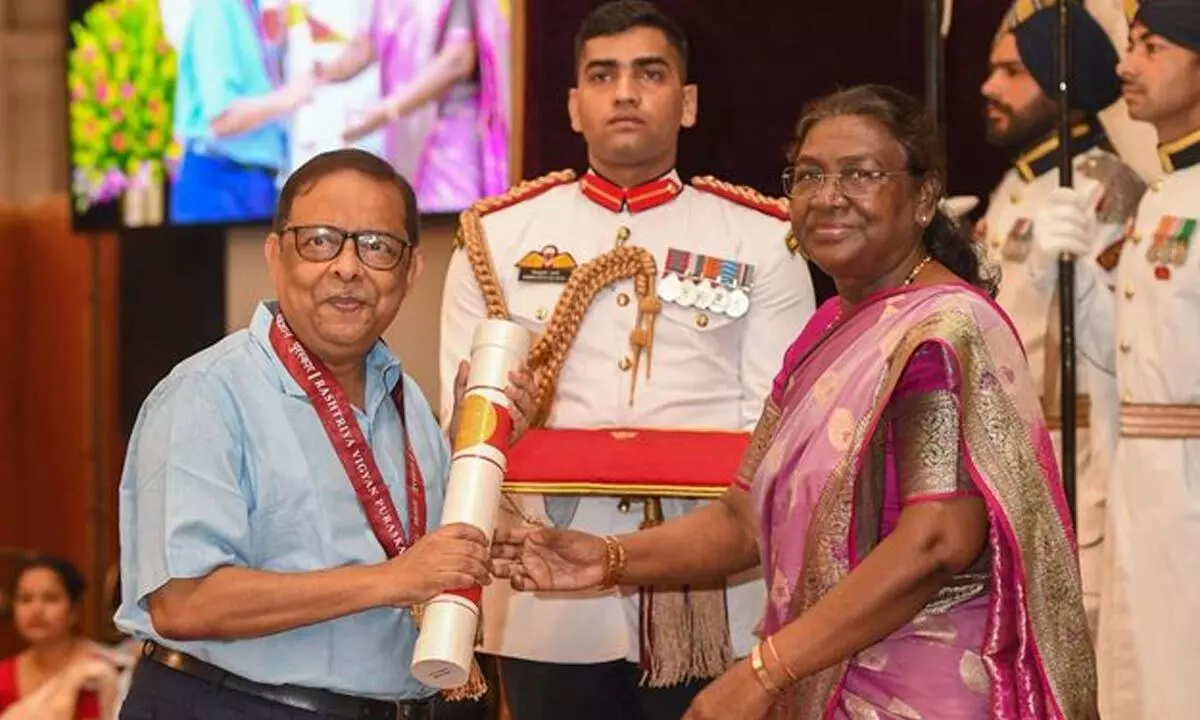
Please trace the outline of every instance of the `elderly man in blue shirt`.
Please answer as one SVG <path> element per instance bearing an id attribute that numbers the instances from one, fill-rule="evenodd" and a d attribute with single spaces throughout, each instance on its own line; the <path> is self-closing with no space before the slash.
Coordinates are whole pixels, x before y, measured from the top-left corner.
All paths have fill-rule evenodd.
<path id="1" fill-rule="evenodd" d="M 488 538 L 470 525 L 437 528 L 449 466 L 447 441 L 423 395 L 379 336 L 394 318 L 422 267 L 413 189 L 383 160 L 359 150 L 339 150 L 317 156 L 295 172 L 285 185 L 265 252 L 278 300 L 259 306 L 249 326 L 179 364 L 146 398 L 132 435 L 120 488 L 122 603 L 115 618 L 120 629 L 146 642 L 121 718 L 141 718 L 431 718 L 433 692 L 408 673 L 417 632 L 410 609 L 443 591 L 490 582 Z M 524 371 L 513 375 L 514 435 L 519 435 L 533 406 L 533 379 Z M 459 397 L 467 379 L 465 363 L 458 377 Z"/>
<path id="2" fill-rule="evenodd" d="M 277 51 L 264 42 L 258 3 L 254 0 L 205 0 L 192 6 L 177 49 L 178 63 L 174 117 L 175 134 L 184 149 L 179 172 L 171 190 L 169 217 L 173 223 L 209 223 L 267 221 L 274 211 L 278 187 L 276 178 L 288 167 L 286 119 L 311 97 L 313 84 L 310 77 L 299 77 L 281 86 Z"/>

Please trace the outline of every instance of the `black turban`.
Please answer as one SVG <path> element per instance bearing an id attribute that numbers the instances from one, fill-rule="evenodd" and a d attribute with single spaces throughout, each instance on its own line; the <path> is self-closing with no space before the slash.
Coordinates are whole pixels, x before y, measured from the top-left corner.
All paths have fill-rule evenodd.
<path id="1" fill-rule="evenodd" d="M 1170 42 L 1200 53 L 1200 0 L 1145 0 L 1138 10 L 1134 21 L 1144 24 L 1150 32 L 1161 36 Z"/>
<path id="2" fill-rule="evenodd" d="M 1070 12 L 1071 52 L 1071 75 L 1068 87 L 1071 108 L 1094 114 L 1112 105 L 1121 95 L 1121 83 L 1115 71 L 1119 58 L 1111 40 L 1089 12 L 1078 6 Z M 1047 97 L 1057 100 L 1058 92 L 1056 67 L 1058 10 L 1052 5 L 1035 12 L 1013 29 L 1019 54 L 1023 63 Z"/>

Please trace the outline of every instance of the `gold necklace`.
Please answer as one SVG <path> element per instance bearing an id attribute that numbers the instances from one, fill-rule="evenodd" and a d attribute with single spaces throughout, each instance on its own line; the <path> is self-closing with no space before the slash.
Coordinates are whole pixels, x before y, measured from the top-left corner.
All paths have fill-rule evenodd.
<path id="1" fill-rule="evenodd" d="M 913 283 L 916 278 L 921 271 L 931 260 L 931 255 L 927 254 L 913 269 L 902 284 L 902 286 L 907 286 Z"/>

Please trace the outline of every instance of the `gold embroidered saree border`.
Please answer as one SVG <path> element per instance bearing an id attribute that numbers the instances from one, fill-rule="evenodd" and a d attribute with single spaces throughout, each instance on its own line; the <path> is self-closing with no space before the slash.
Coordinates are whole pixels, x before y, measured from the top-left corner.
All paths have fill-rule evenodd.
<path id="1" fill-rule="evenodd" d="M 822 492 L 810 526 L 804 566 L 790 614 L 793 619 L 812 607 L 849 574 L 849 556 L 846 544 L 853 515 L 856 459 L 865 447 L 910 358 L 920 345 L 931 341 L 944 343 L 955 352 L 961 372 L 963 432 L 971 457 L 988 493 L 1000 504 L 1017 544 L 1016 555 L 1023 569 L 1039 564 L 1043 571 L 1026 575 L 1026 604 L 1038 654 L 1044 665 L 1049 688 L 1066 718 L 1092 718 L 1095 712 L 1096 674 L 1080 593 L 1079 574 L 1069 528 L 1062 524 L 1057 513 L 1045 511 L 1055 506 L 1026 423 L 1038 412 L 1036 397 L 1024 416 L 1001 386 L 984 340 L 968 308 L 945 308 L 908 330 L 892 352 L 876 384 L 871 410 L 856 425 L 849 446 Z M 839 688 L 848 663 L 844 661 L 801 681 L 777 703 L 775 717 L 781 720 L 821 720 Z"/>

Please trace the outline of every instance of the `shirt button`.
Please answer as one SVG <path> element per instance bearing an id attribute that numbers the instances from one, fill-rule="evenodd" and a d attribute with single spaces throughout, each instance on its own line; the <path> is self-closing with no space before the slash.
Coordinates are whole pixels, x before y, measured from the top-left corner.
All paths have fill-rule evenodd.
<path id="1" fill-rule="evenodd" d="M 1134 245 L 1140 243 L 1142 238 L 1140 233 L 1135 233 L 1130 234 L 1130 239 Z"/>
<path id="2" fill-rule="evenodd" d="M 1135 293 L 1133 285 L 1130 283 L 1125 286 L 1124 292 L 1124 296 L 1127 300 L 1131 300 L 1134 297 Z"/>
<path id="3" fill-rule="evenodd" d="M 1149 187 L 1151 191 L 1156 193 L 1160 192 L 1163 184 L 1161 179 L 1156 179 L 1151 183 Z"/>
<path id="4" fill-rule="evenodd" d="M 535 318 L 539 321 L 544 321 L 546 318 L 548 313 L 547 309 L 543 307 L 544 308 L 538 308 L 535 312 Z"/>
<path id="5" fill-rule="evenodd" d="M 709 317 L 703 313 L 699 313 L 696 318 L 696 325 L 701 328 L 705 328 L 709 323 Z"/>
<path id="6" fill-rule="evenodd" d="M 631 232 L 629 228 L 625 226 L 618 227 L 616 238 L 619 245 L 623 244 L 630 238 Z"/>
<path id="7" fill-rule="evenodd" d="M 631 360 L 627 357 L 622 357 L 618 363 L 618 366 L 621 371 L 628 371 L 632 365 Z"/>
<path id="8" fill-rule="evenodd" d="M 1021 200 L 1021 196 L 1019 192 L 1014 192 L 1010 194 L 1009 200 L 1011 204 L 1018 204 Z"/>
<path id="9" fill-rule="evenodd" d="M 617 297 L 617 303 L 620 307 L 624 307 L 628 305 L 630 301 L 629 295 L 625 293 L 620 293 Z"/>
<path id="10" fill-rule="evenodd" d="M 1127 353 L 1131 351 L 1131 344 L 1127 342 L 1122 341 L 1119 346 L 1120 351 L 1123 353 Z"/>

